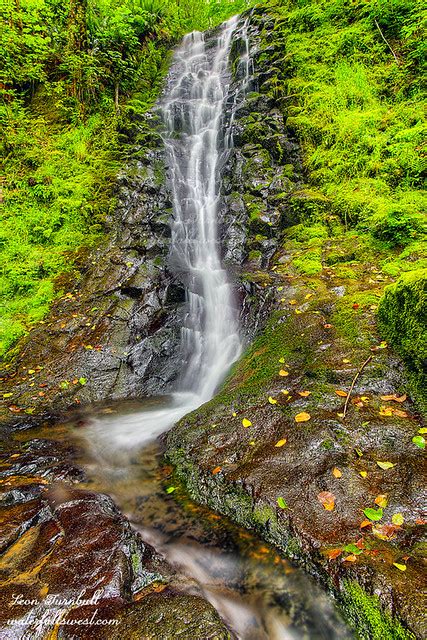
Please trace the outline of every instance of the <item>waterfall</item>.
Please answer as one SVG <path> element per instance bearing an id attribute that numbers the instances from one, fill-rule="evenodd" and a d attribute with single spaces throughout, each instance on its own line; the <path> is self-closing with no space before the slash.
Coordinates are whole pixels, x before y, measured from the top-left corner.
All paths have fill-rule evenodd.
<path id="1" fill-rule="evenodd" d="M 238 29 L 239 18 L 235 16 L 223 24 L 217 36 L 194 32 L 186 35 L 174 55 L 163 98 L 158 106 L 164 125 L 163 136 L 172 202 L 170 268 L 186 286 L 186 305 L 181 337 L 182 372 L 175 392 L 167 405 L 115 418 L 96 420 L 89 435 L 99 452 L 101 440 L 107 449 L 128 449 L 148 442 L 212 397 L 231 365 L 241 353 L 237 314 L 233 304 L 232 288 L 221 262 L 221 249 L 218 234 L 218 208 L 220 197 L 220 173 L 232 145 L 232 125 L 235 112 L 244 96 L 249 80 L 251 66 L 246 22 Z M 229 67 L 229 54 L 236 28 L 245 47 L 236 68 L 239 86 L 230 97 L 231 71 Z"/>
<path id="2" fill-rule="evenodd" d="M 182 332 L 182 347 L 184 372 L 180 380 L 180 389 L 194 394 L 202 402 L 210 399 L 224 375 L 241 351 L 236 315 L 233 305 L 231 288 L 226 273 L 221 264 L 220 249 L 217 233 L 217 221 L 220 177 L 219 168 L 222 155 L 227 153 L 228 136 L 224 134 L 224 102 L 227 96 L 230 77 L 228 70 L 228 56 L 231 39 L 237 23 L 236 17 L 225 24 L 214 50 L 207 48 L 203 32 L 194 32 L 186 36 L 176 54 L 174 62 L 176 76 L 168 95 L 161 108 L 166 130 L 164 137 L 167 163 L 169 167 L 174 216 L 172 227 L 171 259 L 174 270 L 180 274 L 186 285 L 187 295 L 187 311 Z"/>

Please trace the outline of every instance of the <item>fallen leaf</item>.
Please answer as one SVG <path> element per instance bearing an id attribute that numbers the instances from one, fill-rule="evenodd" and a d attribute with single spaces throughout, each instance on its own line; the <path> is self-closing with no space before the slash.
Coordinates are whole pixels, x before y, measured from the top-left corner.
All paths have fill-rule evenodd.
<path id="1" fill-rule="evenodd" d="M 418 448 L 425 449 L 426 444 L 425 443 L 425 439 L 424 437 L 420 435 L 417 435 L 412 438 L 412 441 Z"/>
<path id="2" fill-rule="evenodd" d="M 3 396 L 3 398 L 8 398 L 12 397 L 13 394 L 11 393 L 4 393 Z"/>
<path id="3" fill-rule="evenodd" d="M 349 364 L 352 362 L 348 359 L 345 358 L 341 361 L 345 364 Z"/>
<path id="4" fill-rule="evenodd" d="M 301 391 L 296 393 L 302 397 L 307 397 L 312 393 L 309 391 Z"/>
<path id="5" fill-rule="evenodd" d="M 253 426 L 252 425 L 251 421 L 243 417 L 242 422 L 243 427 L 247 428 L 251 426 Z"/>
<path id="6" fill-rule="evenodd" d="M 298 423 L 309 421 L 311 419 L 311 415 L 309 413 L 305 412 L 300 412 L 302 413 L 297 414 L 294 419 Z"/>
<path id="7" fill-rule="evenodd" d="M 277 404 L 277 400 L 270 396 L 268 398 L 268 402 L 273 405 L 276 404 Z"/>
<path id="8" fill-rule="evenodd" d="M 87 382 L 87 379 L 84 377 L 80 377 L 78 381 L 79 381 L 80 385 L 84 386 Z"/>
<path id="9" fill-rule="evenodd" d="M 391 524 L 386 524 L 382 525 L 377 525 L 373 526 L 372 531 L 373 535 L 377 537 L 382 540 L 390 540 L 394 538 L 396 534 L 397 527 Z"/>
<path id="10" fill-rule="evenodd" d="M 327 552 L 327 556 L 329 560 L 332 560 L 338 557 L 342 553 L 342 549 L 338 548 L 337 548 L 330 550 Z"/>
<path id="11" fill-rule="evenodd" d="M 312 293 L 308 293 L 307 295 L 306 293 L 305 299 L 307 300 L 311 298 L 314 294 Z"/>
<path id="12" fill-rule="evenodd" d="M 418 432 L 420 434 L 426 434 L 427 432 L 427 428 L 420 428 Z"/>
<path id="13" fill-rule="evenodd" d="M 283 377 L 285 377 L 289 375 L 289 372 L 285 370 L 281 369 L 279 372 L 279 375 Z"/>
<path id="14" fill-rule="evenodd" d="M 284 364 L 285 362 L 285 360 L 282 356 L 279 360 L 279 363 Z"/>
<path id="15" fill-rule="evenodd" d="M 237 417 L 237 413 L 235 412 L 233 412 L 232 415 L 232 417 Z"/>
<path id="16" fill-rule="evenodd" d="M 357 546 L 356 544 L 352 543 L 350 543 L 344 547 L 344 551 L 348 552 L 348 553 L 356 555 L 360 555 L 362 553 L 362 549 Z"/>
<path id="17" fill-rule="evenodd" d="M 405 564 L 401 564 L 401 563 L 394 562 L 393 565 L 401 571 L 406 571 L 407 567 Z"/>
<path id="18" fill-rule="evenodd" d="M 373 521 L 377 521 L 381 520 L 383 516 L 383 512 L 382 508 L 375 509 L 371 508 L 367 508 L 363 510 L 364 515 L 369 519 Z"/>
<path id="19" fill-rule="evenodd" d="M 363 471 L 363 470 L 359 472 L 359 474 L 362 478 L 366 478 L 368 474 L 367 471 Z"/>
<path id="20" fill-rule="evenodd" d="M 405 411 L 398 409 L 393 409 L 393 415 L 404 418 L 406 418 L 408 417 L 408 413 Z"/>
<path id="21" fill-rule="evenodd" d="M 172 486 L 171 486 L 166 489 L 166 493 L 169 494 L 173 493 L 176 489 L 176 487 Z"/>
<path id="22" fill-rule="evenodd" d="M 360 528 L 364 528 L 370 526 L 372 526 L 372 522 L 370 520 L 366 520 L 366 519 L 362 521 L 360 525 Z"/>
<path id="23" fill-rule="evenodd" d="M 396 401 L 394 402 L 402 403 L 407 399 L 407 395 L 405 394 L 401 396 L 397 396 L 394 394 L 392 395 L 388 395 L 380 396 L 381 399 L 385 401 Z"/>
<path id="24" fill-rule="evenodd" d="M 381 406 L 379 411 L 379 415 L 385 417 L 392 416 L 393 414 L 393 408 L 391 407 Z"/>
<path id="25" fill-rule="evenodd" d="M 287 390 L 282 389 L 281 392 L 281 393 L 285 395 L 289 395 L 289 391 Z"/>
<path id="26" fill-rule="evenodd" d="M 220 466 L 215 467 L 212 471 L 212 474 L 215 475 L 219 473 L 222 469 Z"/>
<path id="27" fill-rule="evenodd" d="M 383 508 L 385 508 L 387 505 L 387 498 L 386 494 L 379 494 L 375 499 L 375 503 L 379 506 Z"/>
<path id="28" fill-rule="evenodd" d="M 287 509 L 288 507 L 287 503 L 286 502 L 283 497 L 278 497 L 277 499 L 277 503 L 279 507 L 283 509 Z"/>
<path id="29" fill-rule="evenodd" d="M 332 328 L 332 324 L 327 323 L 323 325 L 325 329 L 329 329 Z"/>
<path id="30" fill-rule="evenodd" d="M 297 304 L 297 300 L 295 299 L 291 299 L 290 301 L 289 299 L 289 304 L 292 305 L 293 305 Z"/>
<path id="31" fill-rule="evenodd" d="M 348 393 L 346 391 L 340 390 L 335 390 L 336 395 L 340 396 L 341 397 L 347 397 Z"/>
<path id="32" fill-rule="evenodd" d="M 404 519 L 403 515 L 399 512 L 397 513 L 395 513 L 392 517 L 392 523 L 395 525 L 399 526 L 403 525 L 404 521 Z"/>
<path id="33" fill-rule="evenodd" d="M 28 369 L 28 374 L 34 374 L 37 372 L 33 369 Z"/>
<path id="34" fill-rule="evenodd" d="M 288 439 L 284 438 L 280 440 L 275 444 L 275 447 L 281 447 L 285 445 L 287 441 L 287 440 Z"/>
<path id="35" fill-rule="evenodd" d="M 342 477 L 342 473 L 341 470 L 335 467 L 332 469 L 332 473 L 335 478 L 340 478 Z"/>
<path id="36" fill-rule="evenodd" d="M 349 562 L 355 562 L 357 558 L 356 557 L 354 554 L 351 554 L 343 559 L 344 561 Z"/>
<path id="37" fill-rule="evenodd" d="M 377 464 L 381 469 L 386 470 L 393 468 L 398 463 L 393 463 L 386 461 L 377 461 Z"/>
<path id="38" fill-rule="evenodd" d="M 330 511 L 334 510 L 335 506 L 335 496 L 331 492 L 325 491 L 321 491 L 317 496 L 317 498 L 324 508 L 325 510 Z"/>

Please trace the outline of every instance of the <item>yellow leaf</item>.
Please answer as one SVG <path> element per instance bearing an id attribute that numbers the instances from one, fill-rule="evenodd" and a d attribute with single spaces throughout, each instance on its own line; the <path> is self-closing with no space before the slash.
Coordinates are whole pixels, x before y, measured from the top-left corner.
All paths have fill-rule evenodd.
<path id="1" fill-rule="evenodd" d="M 295 313 L 297 314 L 301 314 L 303 312 L 299 309 L 295 309 Z"/>
<path id="2" fill-rule="evenodd" d="M 298 392 L 298 396 L 299 395 L 302 397 L 307 397 L 312 393 L 309 391 L 302 391 Z"/>
<path id="3" fill-rule="evenodd" d="M 279 371 L 279 375 L 283 377 L 285 377 L 289 375 L 289 372 L 282 369 Z"/>
<path id="4" fill-rule="evenodd" d="M 359 473 L 362 478 L 366 478 L 368 474 L 367 471 L 360 471 Z"/>
<path id="5" fill-rule="evenodd" d="M 349 364 L 352 362 L 348 359 L 345 358 L 341 361 L 345 364 Z"/>
<path id="6" fill-rule="evenodd" d="M 342 477 L 342 473 L 341 470 L 335 467 L 332 469 L 332 473 L 335 478 L 339 478 Z"/>
<path id="7" fill-rule="evenodd" d="M 386 461 L 377 461 L 377 464 L 381 469 L 386 470 L 393 468 L 398 463 L 393 463 Z"/>
<path id="8" fill-rule="evenodd" d="M 276 404 L 277 404 L 277 400 L 270 396 L 268 398 L 268 402 L 273 405 Z"/>
<path id="9" fill-rule="evenodd" d="M 379 415 L 382 416 L 391 416 L 393 415 L 393 411 L 392 407 L 381 406 L 380 408 Z"/>
<path id="10" fill-rule="evenodd" d="M 281 447 L 285 445 L 287 441 L 287 440 L 288 439 L 284 438 L 280 440 L 275 444 L 275 447 Z"/>
<path id="11" fill-rule="evenodd" d="M 384 494 L 379 494 L 375 499 L 375 503 L 382 508 L 384 508 L 386 507 L 388 502 L 387 500 L 387 496 Z"/>
<path id="12" fill-rule="evenodd" d="M 340 390 L 335 390 L 336 395 L 340 396 L 341 397 L 347 397 L 348 393 L 346 391 Z"/>
<path id="13" fill-rule="evenodd" d="M 311 419 L 311 415 L 309 413 L 305 412 L 301 412 L 295 416 L 295 420 L 297 423 L 304 422 L 305 422 Z"/>
<path id="14" fill-rule="evenodd" d="M 402 514 L 399 512 L 400 513 L 395 513 L 392 517 L 392 523 L 395 525 L 401 526 L 404 522 L 404 518 Z"/>
<path id="15" fill-rule="evenodd" d="M 253 426 L 252 425 L 251 421 L 243 417 L 242 422 L 243 427 L 247 428 L 251 426 Z"/>
<path id="16" fill-rule="evenodd" d="M 311 298 L 314 294 L 312 293 L 308 293 L 307 295 L 306 293 L 305 299 L 307 300 Z"/>
<path id="17" fill-rule="evenodd" d="M 252 446 L 256 445 L 255 444 L 255 441 L 252 440 L 248 443 Z"/>
<path id="18" fill-rule="evenodd" d="M 345 413 L 337 413 L 337 415 L 339 418 L 343 418 L 345 417 L 344 414 Z"/>
<path id="19" fill-rule="evenodd" d="M 232 417 L 236 417 L 237 415 L 236 411 L 235 413 L 234 411 L 232 414 Z"/>
<path id="20" fill-rule="evenodd" d="M 282 356 L 279 360 L 279 363 L 284 364 L 285 362 L 285 360 Z"/>
<path id="21" fill-rule="evenodd" d="M 35 370 L 33 369 L 28 369 L 28 374 L 34 374 L 35 372 Z"/>
<path id="22" fill-rule="evenodd" d="M 290 301 L 289 299 L 289 304 L 292 305 L 293 305 L 297 304 L 297 300 L 293 299 L 291 299 Z"/>
<path id="23" fill-rule="evenodd" d="M 289 391 L 287 390 L 283 390 L 282 388 L 281 393 L 285 395 L 289 395 Z"/>
<path id="24" fill-rule="evenodd" d="M 399 563 L 396 562 L 392 564 L 401 571 L 406 571 L 407 567 L 406 565 Z"/>

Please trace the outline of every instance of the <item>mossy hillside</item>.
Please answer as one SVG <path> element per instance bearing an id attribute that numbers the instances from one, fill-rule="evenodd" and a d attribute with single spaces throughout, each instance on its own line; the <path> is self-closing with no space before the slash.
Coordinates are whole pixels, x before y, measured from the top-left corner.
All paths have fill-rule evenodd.
<path id="1" fill-rule="evenodd" d="M 427 357 L 427 269 L 420 269 L 403 274 L 395 284 L 387 286 L 379 306 L 378 317 L 380 330 L 383 335 L 403 358 L 408 369 L 411 389 L 423 408 L 427 411 L 427 371 L 426 367 Z"/>
<path id="2" fill-rule="evenodd" d="M 383 264 L 390 275 L 398 275 L 400 271 L 418 268 L 417 261 L 425 259 L 425 245 L 421 244 L 425 228 L 422 213 L 426 203 L 422 187 L 423 158 L 421 152 L 421 141 L 425 127 L 423 115 L 423 94 L 420 81 L 423 44 L 420 26 L 425 15 L 421 3 L 396 0 L 386 3 L 378 1 L 369 3 L 341 1 L 334 2 L 310 1 L 302 3 L 285 1 L 266 5 L 269 17 L 274 19 L 273 29 L 269 23 L 260 35 L 267 48 L 274 37 L 276 51 L 267 53 L 271 58 L 271 73 L 259 89 L 264 95 L 279 102 L 288 129 L 294 133 L 302 145 L 307 181 L 303 189 L 291 194 L 289 204 L 300 220 L 312 224 L 336 216 L 348 229 L 355 228 L 361 233 L 383 244 L 392 254 L 391 264 Z M 313 251 L 313 262 L 305 265 L 308 273 L 314 274 L 318 268 L 318 257 Z M 378 30 L 392 40 L 397 62 Z M 256 137 L 261 123 L 252 125 Z M 256 123 L 256 116 L 251 114 L 252 121 Z"/>

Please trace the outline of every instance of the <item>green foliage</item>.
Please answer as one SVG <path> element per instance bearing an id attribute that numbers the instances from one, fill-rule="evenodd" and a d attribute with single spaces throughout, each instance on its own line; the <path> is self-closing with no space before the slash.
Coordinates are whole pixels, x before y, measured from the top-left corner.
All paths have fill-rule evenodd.
<path id="1" fill-rule="evenodd" d="M 387 247 L 405 247 L 420 240 L 423 230 L 422 212 L 426 207 L 426 198 L 422 191 L 422 178 L 426 165 L 421 150 L 426 131 L 421 75 L 422 54 L 425 45 L 421 34 L 427 14 L 420 0 L 332 0 L 284 1 L 269 6 L 277 18 L 275 30 L 277 39 L 284 42 L 285 66 L 275 84 L 282 85 L 282 95 L 286 98 L 284 109 L 288 127 L 296 134 L 303 146 L 305 163 L 309 173 L 310 189 L 319 193 L 317 210 L 309 198 L 307 211 L 302 211 L 302 219 L 320 220 L 331 213 L 340 217 L 346 225 L 358 226 L 362 231 L 370 232 Z M 297 199 L 298 213 L 301 206 Z"/>
<path id="2" fill-rule="evenodd" d="M 406 273 L 394 284 L 387 287 L 380 302 L 378 313 L 379 324 L 383 335 L 404 359 L 409 373 L 411 389 L 421 406 L 427 407 L 426 385 L 427 377 L 427 371 L 426 367 L 427 355 L 427 269 L 421 269 Z"/>

